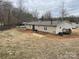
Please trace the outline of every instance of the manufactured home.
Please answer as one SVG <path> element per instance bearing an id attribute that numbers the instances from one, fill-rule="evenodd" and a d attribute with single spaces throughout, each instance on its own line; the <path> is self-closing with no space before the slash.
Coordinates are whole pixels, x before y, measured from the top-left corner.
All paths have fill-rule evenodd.
<path id="1" fill-rule="evenodd" d="M 72 29 L 74 29 L 79 28 L 79 24 L 77 23 L 73 23 L 75 22 L 71 23 L 72 27 Z"/>
<path id="2" fill-rule="evenodd" d="M 72 27 L 70 23 L 63 21 L 64 22 L 58 21 L 34 21 L 36 22 L 32 22 L 26 23 L 28 22 L 23 22 L 24 25 L 26 29 L 30 29 L 34 31 L 39 31 L 46 32 L 54 34 L 65 34 L 63 33 L 71 34 L 72 30 Z"/>

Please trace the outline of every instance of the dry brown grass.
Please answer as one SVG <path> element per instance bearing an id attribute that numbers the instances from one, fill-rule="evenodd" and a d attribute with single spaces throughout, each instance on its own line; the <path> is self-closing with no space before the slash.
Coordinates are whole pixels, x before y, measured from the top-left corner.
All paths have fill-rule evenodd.
<path id="1" fill-rule="evenodd" d="M 33 33 L 33 32 L 28 30 L 24 31 L 20 31 L 15 29 L 10 29 L 12 30 L 8 30 L 6 31 L 0 32 L 0 59 L 79 59 L 79 29 L 73 30 L 73 33 L 70 35 L 66 35 L 62 37 L 60 36 L 47 33 L 40 32 L 38 33 Z"/>

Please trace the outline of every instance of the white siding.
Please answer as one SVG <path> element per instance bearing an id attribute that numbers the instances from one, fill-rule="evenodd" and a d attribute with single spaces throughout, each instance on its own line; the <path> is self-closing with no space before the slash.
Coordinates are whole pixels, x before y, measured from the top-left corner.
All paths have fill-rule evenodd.
<path id="1" fill-rule="evenodd" d="M 32 25 L 26 25 L 26 29 L 32 29 Z"/>
<path id="2" fill-rule="evenodd" d="M 49 33 L 56 34 L 56 27 L 48 26 L 35 26 L 35 29 L 39 31 L 48 32 Z M 32 29 L 32 25 L 26 25 L 26 29 Z"/>
<path id="3" fill-rule="evenodd" d="M 50 33 L 56 34 L 56 27 L 48 27 L 48 30 L 46 30 Z"/>
<path id="4" fill-rule="evenodd" d="M 56 27 L 44 26 L 35 26 L 35 30 L 36 29 L 39 31 L 47 32 L 55 34 L 56 32 Z M 46 27 L 47 27 L 47 30 L 43 29 Z"/>

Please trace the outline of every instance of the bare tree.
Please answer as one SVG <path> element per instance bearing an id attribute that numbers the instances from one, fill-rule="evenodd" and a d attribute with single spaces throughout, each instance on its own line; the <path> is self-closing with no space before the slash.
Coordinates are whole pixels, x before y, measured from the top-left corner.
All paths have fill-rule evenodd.
<path id="1" fill-rule="evenodd" d="M 18 0 L 19 11 L 18 18 L 19 16 L 18 20 L 19 19 L 17 23 L 21 24 L 19 23 L 23 22 L 20 20 L 22 20 L 21 16 L 22 16 L 23 4 L 23 0 Z"/>
<path id="2" fill-rule="evenodd" d="M 38 20 L 38 16 L 39 14 L 37 10 L 36 8 L 36 10 L 32 12 L 33 17 L 36 22 Z"/>
<path id="3" fill-rule="evenodd" d="M 2 25 L 3 27 L 2 23 L 3 24 L 2 20 L 3 22 L 2 10 L 2 0 L 0 0 L 0 29 L 2 29 Z"/>
<path id="4" fill-rule="evenodd" d="M 10 25 L 10 16 L 12 5 L 11 6 L 10 2 L 4 2 L 3 5 L 4 14 L 6 18 L 6 22 L 5 20 L 6 24 L 5 22 L 6 25 Z M 6 13 L 6 14 L 5 15 L 5 13 Z"/>
<path id="5" fill-rule="evenodd" d="M 0 7 L 0 13 L 2 20 L 3 25 L 4 24 L 3 28 L 6 28 L 4 27 L 9 28 L 11 27 L 9 26 L 11 26 L 13 22 L 12 17 L 12 9 L 13 7 L 10 2 L 6 1 L 2 2 L 2 3 Z M 0 18 L 0 20 L 1 20 L 1 19 Z"/>
<path id="6" fill-rule="evenodd" d="M 45 15 L 45 19 L 46 18 L 50 19 L 51 17 L 51 12 L 49 11 L 47 11 Z"/>
<path id="7" fill-rule="evenodd" d="M 45 20 L 47 20 L 51 21 L 52 15 L 51 16 L 51 11 L 47 11 L 43 16 Z"/>
<path id="8" fill-rule="evenodd" d="M 68 15 L 67 11 L 65 7 L 65 3 L 63 1 L 61 8 L 61 12 L 60 12 L 62 20 L 63 22 L 64 18 L 65 17 Z"/>

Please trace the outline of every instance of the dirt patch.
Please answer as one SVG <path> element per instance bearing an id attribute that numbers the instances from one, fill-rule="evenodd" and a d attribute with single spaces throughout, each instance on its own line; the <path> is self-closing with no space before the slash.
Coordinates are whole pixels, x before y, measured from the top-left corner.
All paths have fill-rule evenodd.
<path id="1" fill-rule="evenodd" d="M 33 35 L 39 37 L 45 37 L 49 39 L 50 39 L 54 40 L 52 39 L 57 40 L 74 40 L 72 39 L 76 40 L 74 39 L 79 39 L 79 29 L 74 29 L 73 28 L 72 33 L 71 35 L 67 35 L 61 36 L 57 35 L 44 32 L 33 32 L 30 30 L 21 31 L 23 30 L 20 31 L 27 34 L 28 32 L 28 35 L 33 36 Z"/>

